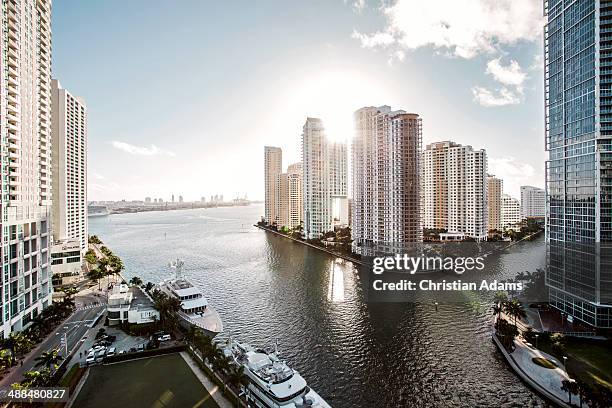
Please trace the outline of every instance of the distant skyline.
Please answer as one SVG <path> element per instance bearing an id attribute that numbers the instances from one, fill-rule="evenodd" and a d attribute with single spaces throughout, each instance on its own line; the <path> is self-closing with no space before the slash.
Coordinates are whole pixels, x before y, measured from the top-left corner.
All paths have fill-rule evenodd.
<path id="1" fill-rule="evenodd" d="M 263 200 L 263 145 L 282 147 L 284 167 L 299 160 L 300 130 L 307 116 L 322 118 L 331 138 L 347 141 L 352 137 L 352 112 L 364 106 L 392 105 L 420 115 L 423 119 L 423 143 L 448 140 L 488 150 L 489 172 L 504 179 L 505 192 L 519 198 L 519 185 L 544 186 L 544 162 L 542 42 L 542 3 L 529 0 L 472 1 L 466 2 L 442 1 L 428 5 L 416 0 L 382 1 L 351 1 L 290 3 L 269 1 L 232 3 L 137 1 L 73 2 L 58 0 L 53 3 L 53 76 L 87 103 L 89 111 L 89 200 L 131 200 L 182 194 L 188 202 L 219 193 L 228 199 L 247 193 L 250 199 Z"/>

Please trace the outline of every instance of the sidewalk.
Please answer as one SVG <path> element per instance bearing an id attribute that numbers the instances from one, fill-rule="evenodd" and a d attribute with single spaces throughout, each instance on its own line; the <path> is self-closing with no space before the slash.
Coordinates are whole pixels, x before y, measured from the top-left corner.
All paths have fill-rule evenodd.
<path id="1" fill-rule="evenodd" d="M 569 408 L 568 399 L 568 393 L 561 390 L 562 380 L 570 379 L 562 365 L 555 357 L 536 349 L 531 348 L 522 341 L 517 339 L 514 341 L 515 349 L 511 354 L 507 352 L 495 334 L 493 334 L 493 339 L 495 343 L 517 375 L 521 378 L 541 394 L 560 406 Z M 533 358 L 542 358 L 553 361 L 557 366 L 557 368 L 551 369 L 539 366 L 532 361 Z M 579 402 L 578 396 L 572 394 L 572 402 Z"/>
<path id="2" fill-rule="evenodd" d="M 211 381 L 202 371 L 197 363 L 191 357 L 188 352 L 182 351 L 180 354 L 190 368 L 206 389 L 210 395 L 220 408 L 233 408 L 234 406 L 223 394 L 218 386 Z"/>

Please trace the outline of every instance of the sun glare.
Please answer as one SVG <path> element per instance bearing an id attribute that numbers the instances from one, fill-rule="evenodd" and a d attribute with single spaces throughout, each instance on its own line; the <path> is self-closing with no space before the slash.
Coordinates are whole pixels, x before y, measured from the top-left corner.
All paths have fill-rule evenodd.
<path id="1" fill-rule="evenodd" d="M 319 117 L 323 120 L 327 135 L 332 141 L 347 141 L 351 139 L 354 133 L 353 114 L 355 110 L 363 106 L 375 104 L 379 99 L 382 88 L 358 73 L 349 71 L 328 71 L 305 79 L 301 82 L 300 86 L 293 96 L 292 111 L 297 111 L 312 117 Z"/>

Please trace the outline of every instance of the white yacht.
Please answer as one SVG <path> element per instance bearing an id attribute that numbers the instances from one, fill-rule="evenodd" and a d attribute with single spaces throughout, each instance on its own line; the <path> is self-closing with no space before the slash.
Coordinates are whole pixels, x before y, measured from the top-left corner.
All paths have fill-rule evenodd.
<path id="1" fill-rule="evenodd" d="M 174 270 L 175 274 L 175 278 L 162 281 L 159 285 L 160 290 L 168 295 L 181 300 L 181 309 L 178 313 L 183 326 L 188 327 L 192 324 L 201 330 L 208 336 L 212 338 L 224 330 L 221 319 L 218 313 L 208 302 L 208 301 L 201 291 L 182 275 L 183 261 L 178 259 L 170 264 L 170 268 Z"/>
<path id="2" fill-rule="evenodd" d="M 271 351 L 254 348 L 247 344 L 234 341 L 230 338 L 223 349 L 225 356 L 233 360 L 235 364 L 244 367 L 244 372 L 250 380 L 245 392 L 249 406 L 260 408 L 332 408 L 326 401 L 307 385 L 306 381 L 297 371 L 292 369 L 283 361 L 279 359 L 277 351 Z"/>

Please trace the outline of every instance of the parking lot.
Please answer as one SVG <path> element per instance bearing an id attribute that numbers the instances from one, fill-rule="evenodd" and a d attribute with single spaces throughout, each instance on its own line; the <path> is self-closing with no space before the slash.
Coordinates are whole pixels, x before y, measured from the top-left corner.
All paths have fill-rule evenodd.
<path id="1" fill-rule="evenodd" d="M 127 334 L 120 329 L 113 327 L 106 327 L 99 323 L 90 333 L 83 343 L 76 356 L 75 357 L 77 362 L 83 365 L 86 365 L 86 360 L 90 350 L 97 344 L 99 343 L 96 339 L 96 334 L 99 332 L 100 328 L 104 328 L 104 335 L 116 338 L 107 346 L 106 351 L 111 348 L 115 348 L 115 353 L 118 354 L 124 352 L 128 352 L 132 349 L 142 347 L 149 341 L 147 337 L 141 337 L 131 336 Z"/>

